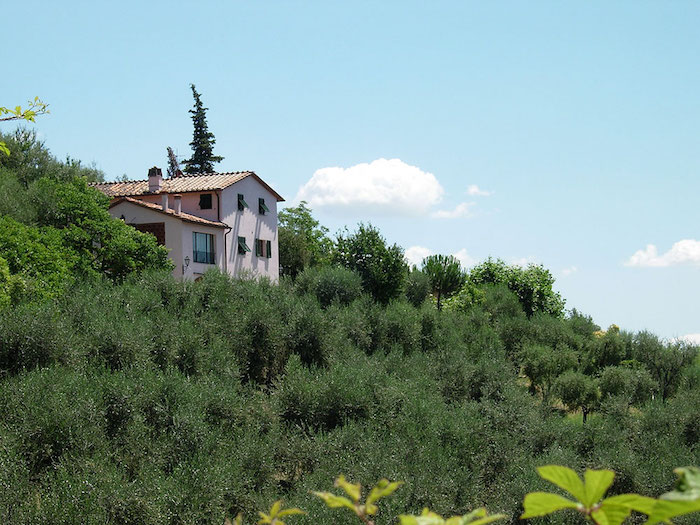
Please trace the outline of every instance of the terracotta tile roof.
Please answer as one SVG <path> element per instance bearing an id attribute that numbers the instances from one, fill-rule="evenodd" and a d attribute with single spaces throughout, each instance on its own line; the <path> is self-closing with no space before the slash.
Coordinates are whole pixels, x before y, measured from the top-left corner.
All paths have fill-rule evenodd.
<path id="1" fill-rule="evenodd" d="M 137 196 L 158 193 L 180 193 L 221 190 L 249 176 L 255 177 L 263 186 L 275 196 L 278 202 L 285 200 L 270 187 L 256 174 L 250 171 L 240 172 L 212 173 L 181 176 L 162 180 L 161 191 L 152 193 L 148 191 L 148 180 L 121 182 L 95 183 L 95 187 L 110 197 Z"/>
<path id="2" fill-rule="evenodd" d="M 120 197 L 112 202 L 109 207 L 110 209 L 115 206 L 123 202 L 127 202 L 138 205 L 151 210 L 188 222 L 211 226 L 215 227 L 228 228 L 229 226 L 223 223 L 206 219 L 183 212 L 176 214 L 173 209 L 163 210 L 161 205 L 143 201 L 129 197 Z"/>

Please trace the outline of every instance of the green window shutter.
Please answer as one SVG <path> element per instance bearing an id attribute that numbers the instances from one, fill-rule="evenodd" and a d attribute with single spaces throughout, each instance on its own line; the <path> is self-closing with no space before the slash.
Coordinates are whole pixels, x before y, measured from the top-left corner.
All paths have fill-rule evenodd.
<path id="1" fill-rule="evenodd" d="M 251 251 L 249 247 L 247 246 L 246 242 L 245 237 L 240 237 L 239 235 L 238 240 L 238 250 L 239 254 L 244 254 Z"/>
<path id="2" fill-rule="evenodd" d="M 248 205 L 245 200 L 243 194 L 238 194 L 238 211 L 242 211 L 246 208 L 248 208 Z"/>
<path id="3" fill-rule="evenodd" d="M 255 253 L 256 251 L 255 255 L 259 257 L 262 256 L 262 244 L 260 239 L 255 239 L 255 246 L 256 248 Z"/>
<path id="4" fill-rule="evenodd" d="M 269 208 L 265 205 L 264 198 L 259 198 L 259 212 L 261 215 L 265 215 L 265 214 L 270 212 Z"/>
<path id="5" fill-rule="evenodd" d="M 267 258 L 271 258 L 271 241 L 267 240 L 269 241 L 266 241 L 266 256 Z"/>

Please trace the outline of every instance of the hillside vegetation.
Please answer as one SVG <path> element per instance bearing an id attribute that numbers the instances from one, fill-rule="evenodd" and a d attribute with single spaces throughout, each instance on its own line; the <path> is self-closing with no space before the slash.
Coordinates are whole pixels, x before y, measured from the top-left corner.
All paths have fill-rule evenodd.
<path id="1" fill-rule="evenodd" d="M 42 160 L 0 164 L 0 523 L 220 524 L 242 511 L 248 523 L 278 498 L 309 513 L 294 517 L 294 523 L 355 523 L 355 517 L 328 510 L 310 491 L 328 489 L 340 473 L 368 488 L 382 477 L 406 482 L 392 497 L 382 502 L 376 524 L 395 523 L 395 516 L 427 507 L 442 515 L 462 514 L 481 505 L 517 521 L 525 493 L 549 489 L 534 467 L 551 464 L 616 471 L 612 494 L 635 492 L 654 497 L 672 488 L 674 467 L 700 464 L 700 368 L 695 347 L 662 341 L 648 332 L 632 334 L 613 326 L 603 331 L 587 315 L 565 309 L 550 273 L 540 266 L 514 267 L 492 258 L 464 273 L 450 257 L 438 257 L 409 272 L 399 246 L 390 246 L 371 224 L 341 232 L 333 242 L 303 203 L 281 214 L 280 247 L 285 275 L 280 283 L 232 279 L 213 270 L 196 283 L 173 280 L 165 254 L 152 238 L 108 217 L 105 199 L 87 186 L 86 179 L 100 174 L 54 160 L 32 136 L 2 137 L 11 149 L 22 144 Z M 575 513 L 547 517 L 549 523 L 575 523 Z"/>
<path id="2" fill-rule="evenodd" d="M 348 295 L 323 307 L 317 295 L 285 282 L 280 287 L 263 282 L 235 281 L 213 272 L 197 283 L 181 283 L 164 274 L 141 275 L 119 285 L 105 281 L 76 286 L 55 301 L 20 305 L 4 311 L 0 323 L 0 511 L 6 523 L 220 523 L 241 511 L 250 516 L 282 495 L 287 503 L 310 510 L 298 523 L 335 523 L 343 520 L 310 498 L 309 490 L 328 487 L 340 472 L 369 486 L 382 476 L 407 482 L 385 505 L 379 524 L 403 511 L 427 506 L 442 514 L 464 511 L 483 505 L 516 518 L 524 493 L 543 487 L 534 467 L 548 463 L 611 468 L 618 473 L 613 491 L 657 495 L 671 488 L 674 466 L 699 463 L 700 407 L 698 366 L 686 361 L 663 400 L 663 356 L 691 350 L 665 345 L 649 334 L 606 333 L 598 336 L 590 320 L 577 314 L 561 320 L 543 313 L 527 319 L 513 293 L 502 287 L 486 288 L 483 304 L 464 311 L 437 311 L 429 301 L 417 307 L 401 299 L 384 306 L 365 295 Z M 549 385 L 543 390 L 520 374 L 534 353 L 564 353 L 572 366 L 560 379 L 579 374 L 594 382 L 601 397 L 585 425 L 562 409 Z"/>

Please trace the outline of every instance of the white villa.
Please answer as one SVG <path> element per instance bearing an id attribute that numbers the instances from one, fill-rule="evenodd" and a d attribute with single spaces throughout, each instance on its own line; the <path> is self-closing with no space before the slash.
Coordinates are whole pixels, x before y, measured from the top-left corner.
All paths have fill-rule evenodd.
<path id="1" fill-rule="evenodd" d="M 212 173 L 197 175 L 183 175 L 163 180 L 161 169 L 154 167 L 148 171 L 148 180 L 95 184 L 96 188 L 113 199 L 109 210 L 113 217 L 121 219 L 141 231 L 152 233 L 160 243 L 169 249 L 169 255 L 175 266 L 173 276 L 186 279 L 197 279 L 207 270 L 215 266 L 234 276 L 243 274 L 268 277 L 275 282 L 279 279 L 279 258 L 277 236 L 277 202 L 285 200 L 253 172 Z"/>

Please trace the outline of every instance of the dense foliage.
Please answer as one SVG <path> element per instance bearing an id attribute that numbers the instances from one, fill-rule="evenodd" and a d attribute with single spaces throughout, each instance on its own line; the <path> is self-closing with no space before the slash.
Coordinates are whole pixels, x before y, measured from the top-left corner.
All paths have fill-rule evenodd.
<path id="1" fill-rule="evenodd" d="M 491 284 L 503 284 L 516 294 L 528 316 L 541 312 L 558 316 L 563 315 L 565 302 L 558 293 L 553 290 L 554 279 L 550 272 L 541 265 L 529 264 L 526 268 L 516 265 L 508 265 L 502 260 L 489 258 L 484 262 L 472 268 L 469 273 L 469 282 L 476 285 Z"/>
<path id="2" fill-rule="evenodd" d="M 345 231 L 338 234 L 334 251 L 332 256 L 334 262 L 358 273 L 366 290 L 378 301 L 385 304 L 401 295 L 404 290 L 404 284 L 408 269 L 402 248 L 395 244 L 389 245 L 378 230 L 371 225 L 359 224 L 356 232 Z"/>
<path id="3" fill-rule="evenodd" d="M 334 242 L 327 235 L 328 229 L 321 225 L 312 215 L 305 201 L 301 201 L 299 205 L 281 210 L 278 215 L 278 240 L 281 275 L 294 278 L 305 268 L 327 264 L 330 260 Z"/>
<path id="4" fill-rule="evenodd" d="M 534 467 L 558 462 L 578 469 L 608 467 L 618 472 L 610 494 L 633 492 L 654 496 L 670 490 L 675 466 L 700 463 L 700 375 L 693 348 L 665 343 L 649 335 L 600 330 L 577 311 L 564 318 L 539 313 L 527 318 L 516 295 L 504 286 L 485 285 L 483 302 L 468 309 L 438 311 L 428 301 L 417 307 L 401 299 L 382 305 L 358 288 L 358 276 L 333 269 L 303 276 L 298 284 L 235 281 L 213 272 L 197 283 L 179 283 L 167 274 L 135 274 L 119 285 L 106 280 L 77 284 L 57 299 L 4 309 L 0 323 L 0 522 L 218 523 L 243 511 L 247 523 L 281 495 L 289 506 L 300 506 L 310 514 L 296 517 L 294 523 L 353 523 L 353 516 L 337 515 L 308 493 L 329 486 L 340 471 L 368 487 L 381 477 L 404 480 L 406 484 L 382 505 L 375 523 L 389 523 L 398 513 L 418 513 L 425 506 L 442 515 L 462 514 L 483 505 L 516 521 L 525 493 L 545 488 Z M 563 408 L 591 383 L 598 399 L 584 426 L 572 401 L 569 413 Z M 682 363 L 663 398 L 666 354 Z M 549 371 L 539 356 L 562 351 L 562 364 Z M 553 516 L 552 523 L 570 523 L 571 516 Z M 583 377 L 584 389 L 570 377 Z"/>
<path id="5" fill-rule="evenodd" d="M 10 277 L 1 279 L 12 284 L 0 285 L 0 297 L 9 295 L 14 303 L 21 300 L 55 296 L 72 285 L 75 280 L 106 277 L 119 282 L 129 274 L 150 269 L 170 269 L 166 250 L 158 245 L 152 236 L 143 234 L 120 221 L 112 218 L 108 211 L 109 199 L 94 188 L 89 187 L 88 182 L 102 180 L 102 174 L 94 168 L 83 168 L 80 162 L 69 159 L 65 162 L 56 160 L 34 134 L 20 130 L 13 135 L 1 136 L 11 151 L 10 157 L 0 157 L 0 256 L 4 261 L 0 266 L 0 274 L 5 267 Z"/>

